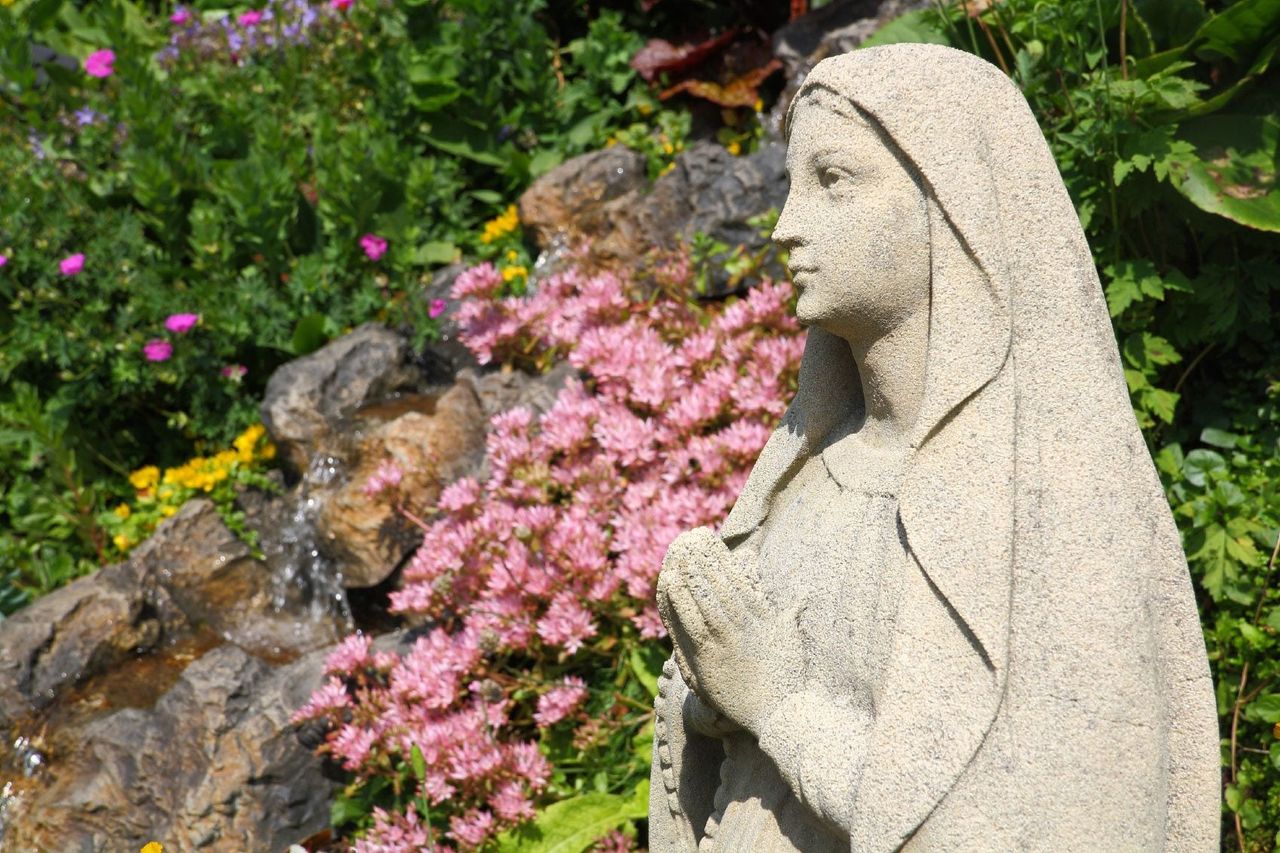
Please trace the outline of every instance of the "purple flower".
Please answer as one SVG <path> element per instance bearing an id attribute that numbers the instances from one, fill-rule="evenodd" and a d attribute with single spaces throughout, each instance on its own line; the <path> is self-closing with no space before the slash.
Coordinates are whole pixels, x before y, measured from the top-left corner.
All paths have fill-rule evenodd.
<path id="1" fill-rule="evenodd" d="M 428 312 L 428 316 L 432 319 L 439 317 L 446 309 L 447 305 L 444 299 L 433 299 L 429 305 Z"/>
<path id="2" fill-rule="evenodd" d="M 75 275 L 82 271 L 86 259 L 84 253 L 77 253 L 64 258 L 59 264 L 60 271 L 63 275 L 70 276 Z"/>
<path id="3" fill-rule="evenodd" d="M 87 106 L 75 111 L 74 116 L 77 126 L 83 128 L 95 124 L 106 117 L 104 115 Z"/>
<path id="4" fill-rule="evenodd" d="M 376 262 L 386 253 L 388 245 L 387 241 L 383 238 L 372 233 L 368 233 L 361 237 L 359 242 L 367 257 L 372 261 Z"/>
<path id="5" fill-rule="evenodd" d="M 171 357 L 173 350 L 172 344 L 165 339 L 150 339 L 143 347 L 143 351 L 146 359 L 152 362 L 161 362 L 166 361 Z"/>
<path id="6" fill-rule="evenodd" d="M 105 78 L 113 74 L 113 63 L 116 57 L 113 51 L 106 49 L 93 52 L 84 60 L 84 70 L 90 76 L 98 78 Z"/>
<path id="7" fill-rule="evenodd" d="M 199 315 L 192 313 L 181 313 L 171 315 L 166 319 L 165 324 L 166 329 L 175 333 L 182 334 L 191 330 L 199 321 Z"/>

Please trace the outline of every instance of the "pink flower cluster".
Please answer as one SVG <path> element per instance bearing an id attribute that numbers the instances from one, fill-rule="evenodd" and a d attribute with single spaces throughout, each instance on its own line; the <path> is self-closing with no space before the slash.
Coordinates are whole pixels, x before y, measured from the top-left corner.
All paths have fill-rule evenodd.
<path id="1" fill-rule="evenodd" d="M 469 850 L 533 813 L 533 800 L 550 770 L 533 740 L 538 728 L 577 724 L 591 679 L 611 670 L 618 637 L 658 638 L 664 633 L 654 605 L 654 588 L 665 550 L 680 531 L 722 520 L 792 392 L 804 340 L 788 310 L 790 285 L 763 281 L 740 301 L 711 309 L 667 294 L 693 292 L 687 265 L 670 264 L 641 286 L 612 274 L 589 275 L 574 268 L 542 281 L 526 297 L 503 297 L 501 274 L 485 263 L 460 275 L 452 292 L 461 339 L 484 362 L 565 358 L 580 372 L 541 419 L 522 407 L 494 417 L 487 443 L 488 478 L 457 480 L 440 493 L 436 514 L 391 599 L 391 609 L 434 627 L 411 651 L 395 661 L 370 657 L 366 640 L 352 638 L 330 662 L 331 680 L 297 718 L 324 718 L 331 724 L 325 751 L 362 777 L 381 775 L 418 744 L 429 768 L 418 793 L 433 803 L 432 817 L 449 816 L 448 840 Z M 409 812 L 380 815 L 359 850 L 401 849 L 390 839 L 413 837 L 421 818 Z M 623 849 L 621 836 L 607 849 Z"/>

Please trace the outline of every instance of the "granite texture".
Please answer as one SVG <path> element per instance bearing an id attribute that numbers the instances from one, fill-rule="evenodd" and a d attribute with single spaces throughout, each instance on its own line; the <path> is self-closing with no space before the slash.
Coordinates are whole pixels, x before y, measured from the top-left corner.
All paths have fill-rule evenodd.
<path id="1" fill-rule="evenodd" d="M 796 396 L 721 529 L 688 531 L 671 544 L 659 579 L 658 602 L 676 651 L 659 684 L 650 817 L 651 850 L 792 851 L 1217 850 L 1220 819 L 1219 739 L 1211 679 L 1185 556 L 1159 481 L 1131 410 L 1119 356 L 1092 257 L 1054 160 L 1022 95 L 996 68 L 966 53 L 939 46 L 900 43 L 823 59 L 806 79 L 788 115 L 790 193 L 773 237 L 787 251 L 799 294 L 796 314 L 810 329 Z"/>

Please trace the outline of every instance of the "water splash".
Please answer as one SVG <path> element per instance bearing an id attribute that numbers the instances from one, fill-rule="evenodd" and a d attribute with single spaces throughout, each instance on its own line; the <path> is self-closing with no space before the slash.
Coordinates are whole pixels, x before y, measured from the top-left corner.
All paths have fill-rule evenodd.
<path id="1" fill-rule="evenodd" d="M 346 632 L 352 630 L 354 622 L 338 564 L 324 552 L 317 527 L 317 520 L 325 501 L 326 493 L 344 475 L 345 463 L 335 455 L 317 454 L 312 459 L 298 486 L 288 498 L 277 526 L 261 531 L 260 546 L 273 575 L 273 609 L 305 612 L 315 621 L 336 620 Z"/>

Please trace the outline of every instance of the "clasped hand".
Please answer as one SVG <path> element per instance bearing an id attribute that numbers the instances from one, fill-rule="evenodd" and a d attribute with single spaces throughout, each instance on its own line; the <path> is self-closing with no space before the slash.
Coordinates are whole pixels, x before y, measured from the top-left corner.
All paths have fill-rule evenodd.
<path id="1" fill-rule="evenodd" d="M 675 646 L 675 660 L 686 683 L 706 703 L 743 728 L 757 735 L 773 710 L 797 687 L 802 663 L 794 610 L 778 613 L 771 609 L 761 590 L 758 574 L 746 566 L 710 529 L 702 527 L 681 534 L 668 549 L 658 583 L 657 606 Z"/>

